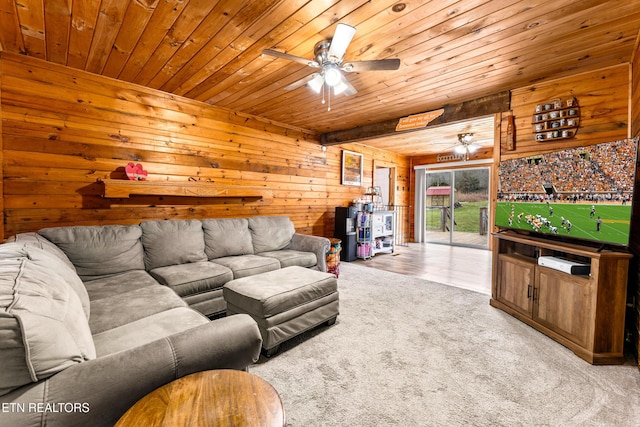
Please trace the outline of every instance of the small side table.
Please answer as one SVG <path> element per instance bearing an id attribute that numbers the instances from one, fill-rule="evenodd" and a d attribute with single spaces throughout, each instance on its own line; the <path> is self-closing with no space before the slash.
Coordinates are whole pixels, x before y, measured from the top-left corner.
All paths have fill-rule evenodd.
<path id="1" fill-rule="evenodd" d="M 267 427 L 281 427 L 285 425 L 285 417 L 283 405 L 277 392 L 269 383 L 257 376 L 247 372 L 234 370 L 212 370 L 192 374 L 169 383 L 159 388 L 142 398 L 123 415 L 117 423 L 116 427 L 144 426 L 149 427 L 214 427 L 218 426 Z"/>

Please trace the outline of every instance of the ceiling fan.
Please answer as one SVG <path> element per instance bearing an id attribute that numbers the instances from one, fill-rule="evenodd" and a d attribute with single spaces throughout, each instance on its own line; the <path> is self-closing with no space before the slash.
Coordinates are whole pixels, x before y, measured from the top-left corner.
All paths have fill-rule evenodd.
<path id="1" fill-rule="evenodd" d="M 455 152 L 460 155 L 464 155 L 464 159 L 465 161 L 469 159 L 470 154 L 474 153 L 481 146 L 473 142 L 474 134 L 469 132 L 467 133 L 462 133 L 457 135 L 459 143 L 454 148 Z"/>
<path id="2" fill-rule="evenodd" d="M 312 60 L 289 54 L 270 49 L 266 49 L 261 53 L 297 62 L 319 70 L 285 87 L 285 90 L 292 90 L 307 84 L 317 93 L 323 92 L 322 104 L 325 104 L 325 87 L 330 97 L 332 88 L 334 96 L 343 93 L 347 96 L 358 93 L 341 72 L 352 72 L 386 70 L 397 70 L 400 65 L 400 60 L 396 58 L 390 59 L 357 61 L 343 63 L 344 55 L 356 31 L 355 27 L 339 23 L 332 38 L 318 42 L 314 48 L 314 59 Z"/>
<path id="3" fill-rule="evenodd" d="M 450 146 L 440 151 L 446 152 L 450 152 L 451 150 L 460 158 L 465 161 L 469 160 L 470 156 L 476 152 L 481 146 L 478 142 L 482 141 L 474 141 L 474 134 L 469 130 L 457 134 L 457 141 L 454 146 Z M 447 137 L 443 142 L 452 140 L 453 138 Z"/>

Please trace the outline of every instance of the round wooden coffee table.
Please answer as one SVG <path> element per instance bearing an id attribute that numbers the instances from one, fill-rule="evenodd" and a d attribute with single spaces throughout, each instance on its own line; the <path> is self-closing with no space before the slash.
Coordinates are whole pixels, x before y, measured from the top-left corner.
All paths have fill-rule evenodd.
<path id="1" fill-rule="evenodd" d="M 283 405 L 277 392 L 270 384 L 259 377 L 244 371 L 228 370 L 211 370 L 188 375 L 165 385 L 150 393 L 141 399 L 124 414 L 115 427 L 143 426 L 148 427 L 176 427 L 187 426 L 191 427 L 206 426 L 281 427 L 285 425 L 285 417 Z"/>

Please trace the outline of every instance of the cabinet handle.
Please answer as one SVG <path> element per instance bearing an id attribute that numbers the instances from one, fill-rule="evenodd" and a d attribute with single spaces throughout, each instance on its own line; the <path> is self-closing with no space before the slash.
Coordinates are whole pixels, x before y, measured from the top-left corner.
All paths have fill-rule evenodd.
<path id="1" fill-rule="evenodd" d="M 532 285 L 528 285 L 527 290 L 527 297 L 528 299 L 531 298 Z"/>
<path id="2" fill-rule="evenodd" d="M 538 289 L 534 287 L 533 290 L 532 296 L 533 296 L 532 300 L 535 301 L 537 297 L 536 294 L 538 293 L 536 292 Z"/>

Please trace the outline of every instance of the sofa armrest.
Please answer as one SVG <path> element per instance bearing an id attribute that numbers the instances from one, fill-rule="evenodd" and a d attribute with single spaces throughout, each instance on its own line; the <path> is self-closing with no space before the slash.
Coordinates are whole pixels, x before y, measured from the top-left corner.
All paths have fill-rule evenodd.
<path id="1" fill-rule="evenodd" d="M 112 354 L 72 366 L 45 380 L 16 390 L 0 398 L 0 405 L 7 402 L 14 410 L 2 414 L 3 420 L 14 426 L 113 426 L 124 413 L 140 399 L 152 391 L 174 380 L 196 372 L 214 369 L 245 369 L 259 358 L 262 342 L 260 333 L 256 323 L 250 316 L 242 314 L 219 319 L 133 349 Z"/>
<path id="2" fill-rule="evenodd" d="M 320 271 L 327 272 L 326 255 L 329 252 L 331 244 L 329 238 L 295 233 L 292 238 L 290 245 L 290 249 L 306 252 L 312 252 L 316 254 L 317 260 L 317 266 Z"/>

